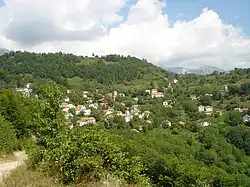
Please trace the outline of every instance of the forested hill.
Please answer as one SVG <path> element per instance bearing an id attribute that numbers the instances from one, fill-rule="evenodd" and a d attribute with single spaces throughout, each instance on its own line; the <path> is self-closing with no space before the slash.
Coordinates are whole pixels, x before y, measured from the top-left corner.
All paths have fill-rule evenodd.
<path id="1" fill-rule="evenodd" d="M 104 85 L 117 84 L 129 82 L 131 81 L 145 78 L 146 76 L 155 77 L 164 77 L 166 72 L 163 70 L 149 63 L 145 60 L 141 60 L 134 57 L 127 57 L 116 55 L 111 55 L 99 57 L 97 56 L 93 57 L 89 57 L 77 56 L 70 54 L 64 54 L 60 52 L 52 54 L 23 52 L 17 51 L 19 52 L 12 52 L 4 54 L 0 58 L 0 66 L 2 70 L 6 70 L 9 74 L 18 75 L 29 75 L 29 78 L 39 78 L 46 79 L 48 78 L 53 80 L 60 84 L 66 85 L 69 78 L 77 77 L 86 80 L 86 79 L 91 80 Z M 15 79 L 19 79 L 16 76 Z"/>

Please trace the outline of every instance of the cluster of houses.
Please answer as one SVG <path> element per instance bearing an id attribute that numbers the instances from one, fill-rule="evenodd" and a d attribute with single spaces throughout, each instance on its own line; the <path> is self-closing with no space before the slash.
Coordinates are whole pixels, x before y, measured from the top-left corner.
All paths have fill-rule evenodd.
<path id="1" fill-rule="evenodd" d="M 144 119 L 149 118 L 150 112 L 148 111 L 141 112 L 139 108 L 139 105 L 132 105 L 132 107 L 128 108 L 127 109 L 124 113 L 121 111 L 115 111 L 114 108 L 110 107 L 107 102 L 104 96 L 103 97 L 99 99 L 97 103 L 93 103 L 93 99 L 88 97 L 86 92 L 84 92 L 84 94 L 87 99 L 86 105 L 79 105 L 75 106 L 74 104 L 70 103 L 70 98 L 66 97 L 61 105 L 62 111 L 64 112 L 66 120 L 67 120 L 69 124 L 74 115 L 78 116 L 82 116 L 81 117 L 76 123 L 80 126 L 88 125 L 96 123 L 96 119 L 92 116 L 92 110 L 93 108 L 97 109 L 101 109 L 104 108 L 103 110 L 104 118 L 107 119 L 113 118 L 115 116 L 121 116 L 124 120 L 124 121 L 128 123 L 129 122 L 136 116 L 140 119 Z M 113 93 L 109 93 L 105 95 L 112 97 L 115 101 L 115 99 L 118 95 L 121 97 L 125 97 L 125 94 L 121 93 L 118 94 L 115 90 Z M 126 104 L 122 103 L 121 104 L 125 106 L 125 105 Z M 71 91 L 67 91 L 68 94 Z"/>

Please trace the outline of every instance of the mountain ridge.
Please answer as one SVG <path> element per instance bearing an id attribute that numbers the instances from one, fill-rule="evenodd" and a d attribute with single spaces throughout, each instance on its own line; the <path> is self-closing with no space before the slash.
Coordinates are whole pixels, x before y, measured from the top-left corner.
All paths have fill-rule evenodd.
<path id="1" fill-rule="evenodd" d="M 175 73 L 180 74 L 190 74 L 192 73 L 200 75 L 207 75 L 213 73 L 214 71 L 221 72 L 227 72 L 227 71 L 216 67 L 210 66 L 203 66 L 195 69 L 182 67 L 164 67 L 165 70 Z"/>

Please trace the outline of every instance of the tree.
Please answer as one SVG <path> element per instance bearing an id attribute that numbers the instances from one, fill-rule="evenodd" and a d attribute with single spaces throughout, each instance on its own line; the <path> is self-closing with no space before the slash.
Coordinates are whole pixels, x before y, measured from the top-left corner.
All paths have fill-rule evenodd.
<path id="1" fill-rule="evenodd" d="M 200 99 L 201 104 L 204 105 L 211 105 L 212 104 L 212 100 L 210 96 L 206 95 L 204 97 L 203 95 Z"/>

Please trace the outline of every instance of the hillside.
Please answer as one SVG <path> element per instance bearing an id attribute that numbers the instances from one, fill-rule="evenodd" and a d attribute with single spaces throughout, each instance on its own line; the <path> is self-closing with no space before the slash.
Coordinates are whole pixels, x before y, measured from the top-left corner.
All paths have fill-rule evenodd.
<path id="1" fill-rule="evenodd" d="M 35 179 L 27 176 L 38 176 L 43 182 L 46 175 L 56 183 L 51 182 L 51 186 L 71 186 L 100 181 L 110 176 L 125 185 L 132 186 L 222 186 L 250 186 L 250 96 L 250 69 L 236 69 L 228 73 L 215 73 L 204 76 L 193 74 L 180 75 L 167 72 L 143 60 L 132 57 L 124 57 L 117 55 L 109 55 L 101 57 L 85 57 L 62 53 L 48 54 L 42 54 L 23 52 L 11 52 L 0 57 L 0 76 L 1 80 L 0 99 L 0 153 L 6 154 L 22 148 L 28 152 L 28 167 L 23 171 L 26 181 L 21 184 L 32 185 Z M 22 172 L 18 171 L 5 180 L 6 185 L 22 177 Z"/>

